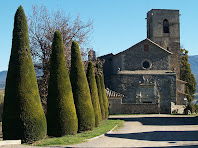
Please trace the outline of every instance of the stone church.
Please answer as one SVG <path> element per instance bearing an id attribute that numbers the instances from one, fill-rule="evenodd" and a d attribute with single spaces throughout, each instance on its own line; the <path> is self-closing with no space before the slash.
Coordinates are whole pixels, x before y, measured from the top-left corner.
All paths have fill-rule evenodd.
<path id="1" fill-rule="evenodd" d="M 179 10 L 159 9 L 152 9 L 147 14 L 147 38 L 121 52 L 114 55 L 112 53 L 99 57 L 100 59 L 105 61 L 103 67 L 106 87 L 113 91 L 123 95 L 123 97 L 109 97 L 109 102 L 110 104 L 109 109 L 111 114 L 141 113 L 167 113 L 178 112 L 182 113 L 185 106 L 185 82 L 180 79 L 180 31 Z"/>

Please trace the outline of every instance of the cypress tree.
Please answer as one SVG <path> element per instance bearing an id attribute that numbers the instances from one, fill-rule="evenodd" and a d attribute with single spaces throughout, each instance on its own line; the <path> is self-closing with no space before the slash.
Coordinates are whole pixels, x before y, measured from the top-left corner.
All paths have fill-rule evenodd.
<path id="1" fill-rule="evenodd" d="M 194 95 L 195 91 L 196 93 L 196 81 L 194 75 L 191 71 L 190 64 L 188 61 L 188 50 L 184 49 L 181 49 L 181 61 L 180 72 L 180 76 L 181 80 L 185 81 L 187 82 L 185 86 L 185 92 L 189 103 L 188 104 L 188 105 L 185 110 L 191 110 L 189 111 L 194 112 L 195 110 L 195 105 L 191 103 L 195 96 Z"/>
<path id="2" fill-rule="evenodd" d="M 6 81 L 5 93 L 3 113 L 3 123 L 2 127 L 3 133 L 3 139 L 6 140 L 16 139 L 20 139 L 24 142 L 28 143 L 44 138 L 46 135 L 47 128 L 46 124 L 46 120 L 43 109 L 41 104 L 37 82 L 35 72 L 30 53 L 28 29 L 26 17 L 21 5 L 17 10 L 15 15 L 14 22 L 13 36 L 11 53 Z"/>
<path id="3" fill-rule="evenodd" d="M 95 78 L 94 69 L 92 62 L 89 62 L 88 65 L 87 74 L 87 78 L 89 86 L 91 97 L 94 110 L 95 116 L 95 126 L 97 127 L 99 124 L 101 120 L 101 112 L 99 100 L 97 88 L 96 82 Z"/>
<path id="4" fill-rule="evenodd" d="M 77 133 L 78 125 L 77 117 L 74 103 L 71 85 L 69 76 L 66 65 L 64 54 L 64 50 L 62 38 L 60 31 L 56 31 L 54 35 L 54 39 L 52 45 L 52 51 L 50 65 L 50 74 L 48 91 L 47 104 L 47 132 L 49 136 L 61 136 L 71 134 L 75 134 Z"/>
<path id="5" fill-rule="evenodd" d="M 83 64 L 80 53 L 79 46 L 77 42 L 73 41 L 72 43 L 71 50 L 71 66 L 70 77 L 72 88 L 74 99 L 77 114 L 78 122 L 78 130 L 79 132 L 84 131 L 91 130 L 94 128 L 95 124 L 95 120 L 94 111 L 91 100 L 90 92 L 87 80 L 84 69 Z"/>
<path id="6" fill-rule="evenodd" d="M 105 112 L 105 119 L 108 119 L 109 113 L 108 109 L 109 105 L 107 96 L 104 83 L 104 77 L 103 72 L 101 76 L 100 74 L 101 89 L 102 93 L 103 101 Z"/>
<path id="7" fill-rule="evenodd" d="M 101 88 L 101 84 L 99 75 L 96 75 L 95 78 L 96 78 L 96 82 L 98 91 L 98 94 L 100 106 L 101 111 L 102 119 L 105 119 L 105 110 L 103 102 L 102 92 Z"/>
<path id="8" fill-rule="evenodd" d="M 185 81 L 187 82 L 185 86 L 187 97 L 188 101 L 191 102 L 194 98 L 194 94 L 196 91 L 196 81 L 194 76 L 191 71 L 190 65 L 188 61 L 188 50 L 184 49 L 181 49 L 182 56 L 181 57 L 181 63 L 180 76 L 181 80 Z"/>

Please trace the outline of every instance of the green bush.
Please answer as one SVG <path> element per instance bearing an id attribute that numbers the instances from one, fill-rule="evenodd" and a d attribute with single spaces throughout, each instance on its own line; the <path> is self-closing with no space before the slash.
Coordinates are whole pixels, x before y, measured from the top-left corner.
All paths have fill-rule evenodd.
<path id="1" fill-rule="evenodd" d="M 100 106 L 101 111 L 102 119 L 105 119 L 105 110 L 103 102 L 102 92 L 101 88 L 101 84 L 99 75 L 96 75 L 95 78 L 96 78 L 96 82 L 98 91 L 98 94 Z"/>
<path id="2" fill-rule="evenodd" d="M 15 15 L 12 45 L 11 53 L 8 70 L 6 82 L 4 102 L 3 115 L 3 126 L 2 124 L 3 140 L 20 139 L 24 142 L 30 143 L 31 142 L 44 138 L 46 135 L 47 128 L 46 123 L 46 119 L 42 107 L 39 94 L 35 72 L 30 53 L 29 43 L 28 28 L 25 14 L 21 5 L 17 10 Z"/>
<path id="3" fill-rule="evenodd" d="M 65 60 L 63 43 L 62 38 L 60 31 L 56 31 L 54 35 L 54 40 L 52 46 L 52 51 L 50 65 L 50 74 L 48 90 L 47 105 L 47 134 L 50 136 L 60 136 L 72 134 L 76 134 L 78 129 L 78 124 L 76 112 L 73 97 L 71 85 L 69 75 L 67 69 Z"/>
<path id="4" fill-rule="evenodd" d="M 93 106 L 95 115 L 95 126 L 97 127 L 101 121 L 102 119 L 100 106 L 98 94 L 96 82 L 95 78 L 94 69 L 92 62 L 90 62 L 88 63 L 87 74 L 87 78 L 89 85 L 90 92 Z"/>
<path id="5" fill-rule="evenodd" d="M 94 128 L 95 124 L 95 120 L 94 111 L 91 100 L 90 92 L 87 80 L 84 69 L 82 59 L 81 61 L 81 57 L 78 43 L 74 41 L 73 43 L 72 41 L 71 52 L 71 66 L 70 77 L 72 88 L 74 99 L 76 109 L 78 120 L 78 130 L 79 132 L 84 131 L 91 130 Z"/>

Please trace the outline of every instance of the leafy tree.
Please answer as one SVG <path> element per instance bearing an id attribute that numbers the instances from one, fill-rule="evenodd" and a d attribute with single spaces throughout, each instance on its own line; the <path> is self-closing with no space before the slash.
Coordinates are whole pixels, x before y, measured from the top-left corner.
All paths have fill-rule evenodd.
<path id="1" fill-rule="evenodd" d="M 187 82 L 185 88 L 186 86 L 186 92 L 188 101 L 191 102 L 194 98 L 194 94 L 196 91 L 196 81 L 194 76 L 191 71 L 190 65 L 188 61 L 188 50 L 184 49 L 181 49 L 181 67 L 180 76 L 181 80 L 185 81 Z"/>
<path id="2" fill-rule="evenodd" d="M 47 126 L 48 124 L 47 132 L 49 136 L 61 136 L 71 134 L 75 134 L 77 133 L 78 125 L 77 117 L 74 103 L 71 85 L 70 80 L 65 61 L 64 55 L 64 51 L 62 37 L 60 31 L 56 31 L 54 35 L 54 40 L 52 45 L 52 49 L 50 69 L 50 75 L 48 91 L 47 104 Z"/>
<path id="3" fill-rule="evenodd" d="M 88 65 L 87 74 L 87 78 L 89 85 L 90 92 L 93 106 L 95 115 L 95 126 L 97 127 L 99 124 L 101 120 L 101 112 L 99 100 L 97 87 L 95 77 L 94 71 L 94 67 L 91 61 L 90 63 L 89 61 Z"/>
<path id="4" fill-rule="evenodd" d="M 8 71 L 7 75 L 5 93 L 3 113 L 3 124 L 2 128 L 3 132 L 3 139 L 6 140 L 16 139 L 20 139 L 24 142 L 29 143 L 41 139 L 45 137 L 47 129 L 46 120 L 42 107 L 39 94 L 35 72 L 30 53 L 29 43 L 28 28 L 25 14 L 21 5 L 17 10 L 15 15 L 14 22 L 13 36 L 11 54 L 10 58 Z"/>
<path id="5" fill-rule="evenodd" d="M 79 132 L 84 131 L 91 130 L 94 128 L 95 124 L 95 118 L 94 111 L 91 100 L 90 92 L 87 80 L 84 69 L 83 64 L 80 53 L 79 46 L 77 42 L 73 41 L 72 43 L 71 50 L 71 66 L 70 77 L 72 88 L 74 99 L 77 114 L 78 122 L 78 130 Z"/>
<path id="6" fill-rule="evenodd" d="M 67 65 L 70 67 L 70 57 L 71 45 L 73 40 L 78 40 L 78 43 L 84 48 L 81 48 L 81 54 L 84 58 L 87 54 L 86 46 L 89 42 L 89 38 L 92 32 L 93 28 L 93 21 L 91 20 L 84 22 L 80 19 L 80 15 L 74 18 L 70 14 L 66 15 L 63 10 L 58 10 L 51 12 L 43 5 L 40 6 L 34 5 L 32 7 L 32 11 L 28 17 L 29 30 L 30 40 L 30 46 L 31 52 L 33 59 L 34 64 L 37 74 L 38 82 L 41 99 L 45 109 L 48 85 L 50 64 L 50 57 L 54 35 L 54 31 L 58 30 L 61 32 L 63 40 L 64 52 Z"/>

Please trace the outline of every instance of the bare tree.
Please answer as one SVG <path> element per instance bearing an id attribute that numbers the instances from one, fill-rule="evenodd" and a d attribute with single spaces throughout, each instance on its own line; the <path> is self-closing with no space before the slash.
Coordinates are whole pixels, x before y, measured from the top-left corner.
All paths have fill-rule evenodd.
<path id="1" fill-rule="evenodd" d="M 31 14 L 27 16 L 28 20 L 29 29 L 30 43 L 30 47 L 33 60 L 37 74 L 39 87 L 42 103 L 46 104 L 47 89 L 48 83 L 49 73 L 50 61 L 51 47 L 53 39 L 54 33 L 58 29 L 61 33 L 63 38 L 63 42 L 64 46 L 65 56 L 68 67 L 70 67 L 70 50 L 72 41 L 74 40 L 78 42 L 81 48 L 81 52 L 83 59 L 87 55 L 87 51 L 85 47 L 89 42 L 89 38 L 93 30 L 93 21 L 89 20 L 88 22 L 84 23 L 81 21 L 79 15 L 75 18 L 71 18 L 70 14 L 66 16 L 63 11 L 58 10 L 54 12 L 49 12 L 45 6 L 41 5 L 42 6 L 33 5 Z"/>

